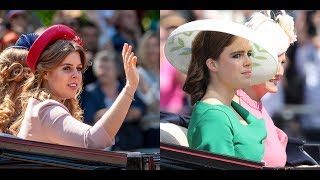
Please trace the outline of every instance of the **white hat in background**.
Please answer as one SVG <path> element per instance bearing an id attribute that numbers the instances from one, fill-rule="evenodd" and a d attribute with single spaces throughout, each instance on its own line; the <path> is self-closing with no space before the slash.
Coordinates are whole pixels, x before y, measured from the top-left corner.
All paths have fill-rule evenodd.
<path id="1" fill-rule="evenodd" d="M 264 39 L 265 43 L 268 43 L 276 52 L 278 56 L 286 52 L 290 45 L 296 41 L 297 40 L 297 36 L 295 33 L 294 22 L 293 17 L 289 16 L 284 10 L 281 10 L 279 15 L 275 16 L 275 20 L 271 18 L 271 12 L 272 11 L 268 10 L 263 12 L 257 12 L 252 15 L 250 21 L 248 21 L 245 25 L 260 34 L 260 36 Z"/>
<path id="2" fill-rule="evenodd" d="M 165 45 L 164 49 L 166 57 L 168 60 L 175 68 L 183 73 L 187 74 L 188 69 L 191 61 L 191 51 L 192 43 L 198 32 L 203 31 L 215 31 L 222 32 L 235 35 L 249 40 L 252 47 L 253 55 L 251 58 L 252 62 L 252 72 L 251 85 L 261 84 L 270 79 L 276 74 L 278 65 L 278 58 L 276 53 L 269 43 L 265 43 L 265 42 L 258 33 L 242 24 L 229 21 L 218 20 L 208 19 L 198 20 L 187 23 L 180 26 L 173 31 L 170 35 Z"/>

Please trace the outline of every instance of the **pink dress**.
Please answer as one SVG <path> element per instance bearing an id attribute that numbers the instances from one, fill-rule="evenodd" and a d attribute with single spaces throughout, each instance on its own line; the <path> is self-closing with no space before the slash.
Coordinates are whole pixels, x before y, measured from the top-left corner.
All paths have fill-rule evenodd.
<path id="1" fill-rule="evenodd" d="M 43 142 L 64 145 L 80 147 L 84 148 L 101 149 L 111 146 L 113 142 L 104 128 L 102 123 L 98 121 L 94 126 L 90 126 L 75 119 L 64 105 L 54 100 L 50 99 L 41 102 L 33 98 L 29 98 L 28 104 L 24 118 L 19 132 L 17 136 L 24 139 Z"/>
<path id="2" fill-rule="evenodd" d="M 266 126 L 267 130 L 267 137 L 264 142 L 265 144 L 265 151 L 264 156 L 261 162 L 265 162 L 266 167 L 284 167 L 286 163 L 287 157 L 286 152 L 286 148 L 288 140 L 288 136 L 280 129 L 274 125 L 273 121 L 268 114 L 262 103 L 251 99 L 245 92 L 241 90 L 237 90 L 236 95 L 239 96 L 240 100 L 240 105 L 241 105 L 258 118 L 263 118 L 265 121 Z"/>

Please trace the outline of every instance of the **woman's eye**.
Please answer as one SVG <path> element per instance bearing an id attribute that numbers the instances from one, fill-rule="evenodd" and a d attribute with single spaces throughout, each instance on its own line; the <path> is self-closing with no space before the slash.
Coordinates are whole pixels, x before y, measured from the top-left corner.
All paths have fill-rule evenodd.
<path id="1" fill-rule="evenodd" d="M 234 58 L 240 58 L 241 55 L 239 54 L 237 54 L 232 57 Z"/>
<path id="2" fill-rule="evenodd" d="M 250 51 L 247 55 L 250 57 L 253 56 L 253 55 Z"/>
<path id="3" fill-rule="evenodd" d="M 78 71 L 82 71 L 84 69 L 82 67 L 78 67 L 77 69 Z"/>
<path id="4" fill-rule="evenodd" d="M 63 70 L 70 70 L 70 67 L 64 67 Z"/>

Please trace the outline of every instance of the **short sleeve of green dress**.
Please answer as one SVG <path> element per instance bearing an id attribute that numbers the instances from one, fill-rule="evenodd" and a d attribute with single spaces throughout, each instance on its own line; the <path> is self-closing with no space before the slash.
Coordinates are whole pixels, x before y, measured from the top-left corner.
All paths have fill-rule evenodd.
<path id="1" fill-rule="evenodd" d="M 230 107 L 223 105 L 213 105 L 200 101 L 195 104 L 190 120 L 187 134 L 189 146 L 193 148 L 236 157 L 261 162 L 264 152 L 264 145 L 263 141 L 267 135 L 266 129 L 264 121 L 258 119 L 251 114 L 239 104 L 232 102 L 232 106 L 247 123 L 249 125 L 245 125 L 240 122 L 237 116 Z"/>

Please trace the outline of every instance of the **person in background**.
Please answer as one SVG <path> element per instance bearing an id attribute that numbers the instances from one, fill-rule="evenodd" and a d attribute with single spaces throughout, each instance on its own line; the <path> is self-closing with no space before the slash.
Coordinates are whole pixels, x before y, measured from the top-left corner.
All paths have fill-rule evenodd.
<path id="1" fill-rule="evenodd" d="M 94 125 L 109 109 L 113 104 L 118 96 L 125 85 L 125 81 L 119 79 L 115 62 L 115 57 L 114 52 L 105 50 L 98 52 L 94 60 L 93 71 L 98 80 L 85 86 L 84 90 L 81 95 L 81 103 L 84 110 L 84 123 L 91 125 Z M 116 137 L 114 146 L 111 149 L 130 150 L 140 148 L 143 146 L 143 135 L 142 131 L 140 127 L 140 121 L 144 114 L 145 106 L 141 99 L 135 93 L 134 96 L 135 101 L 132 102 L 124 121 Z M 139 79 L 139 83 L 142 81 Z"/>
<path id="2" fill-rule="evenodd" d="M 264 141 L 265 147 L 265 152 L 263 158 L 266 166 L 271 167 L 281 167 L 285 166 L 287 158 L 286 153 L 286 149 L 288 138 L 286 134 L 282 130 L 275 126 L 273 121 L 264 106 L 261 100 L 267 93 L 278 93 L 278 85 L 283 75 L 286 61 L 286 52 L 289 46 L 297 40 L 294 29 L 294 22 L 292 17 L 282 11 L 273 19 L 271 17 L 270 10 L 264 13 L 258 12 L 254 13 L 250 20 L 246 25 L 251 28 L 265 38 L 265 42 L 273 46 L 277 53 L 278 57 L 278 70 L 274 77 L 263 83 L 237 90 L 234 101 L 241 105 L 258 118 L 263 118 L 265 122 L 267 130 L 267 137 Z"/>
<path id="3" fill-rule="evenodd" d="M 138 88 L 137 92 L 137 96 L 141 99 L 146 106 L 146 113 L 142 118 L 140 123 L 142 129 L 144 133 L 144 147 L 159 148 L 160 144 L 159 145 L 160 134 L 159 135 L 160 127 L 160 112 L 159 108 L 160 100 L 160 72 L 159 68 L 160 62 L 160 45 L 159 32 L 153 31 L 147 31 L 142 37 L 139 42 L 137 54 L 139 58 L 140 62 L 137 68 L 140 75 L 140 79 Z"/>
<path id="4" fill-rule="evenodd" d="M 87 60 L 93 62 L 97 52 L 99 51 L 98 44 L 98 39 L 100 32 L 100 30 L 98 26 L 93 22 L 89 20 L 83 20 L 79 21 L 80 26 L 79 29 L 79 35 L 81 38 L 83 43 L 83 47 L 86 51 L 85 50 Z M 89 66 L 85 73 L 84 71 L 83 78 L 83 84 L 84 86 L 93 82 L 96 81 L 97 77 L 93 74 L 92 66 Z"/>
<path id="5" fill-rule="evenodd" d="M 32 33 L 28 34 L 22 34 L 15 44 L 15 45 L 9 47 L 2 51 L 0 55 L 0 132 L 5 133 L 11 134 L 13 133 L 9 130 L 10 122 L 16 119 L 21 112 L 21 105 L 18 99 L 21 93 L 22 86 L 24 82 L 32 76 L 31 70 L 27 65 L 26 60 L 27 54 L 30 48 L 35 40 L 38 36 L 37 34 Z"/>
<path id="6" fill-rule="evenodd" d="M 320 10 L 313 10 L 311 11 L 306 11 L 305 18 L 306 23 L 304 27 L 306 32 L 305 31 L 305 36 L 309 38 L 302 44 L 300 41 L 295 56 L 296 61 L 295 68 L 297 69 L 297 73 L 295 76 L 303 78 L 303 83 L 301 91 L 299 91 L 302 98 L 302 103 L 306 106 L 303 108 L 303 114 L 299 114 L 299 121 L 301 133 L 303 138 L 309 143 L 320 143 L 320 119 L 318 114 L 320 105 L 320 96 L 319 92 L 320 84 L 320 68 L 319 70 L 320 62 Z M 319 150 L 315 150 L 318 152 L 314 154 L 319 154 Z"/>
<path id="7" fill-rule="evenodd" d="M 31 32 L 29 31 L 28 30 L 28 14 L 26 10 L 8 10 L 5 17 L 5 22 L 6 26 L 3 36 L 1 36 L 0 51 L 4 50 L 5 49 L 10 46 L 13 46 L 20 36 L 20 35 L 25 34 Z"/>
<path id="8" fill-rule="evenodd" d="M 114 35 L 111 38 L 111 43 L 116 53 L 117 67 L 121 67 L 122 65 L 121 60 L 120 62 L 121 48 L 123 43 L 127 43 L 132 45 L 133 50 L 136 51 L 137 46 L 140 38 L 143 32 L 140 23 L 138 15 L 138 11 L 134 10 L 116 10 L 114 16 L 114 26 L 116 31 Z M 120 78 L 124 78 L 124 73 L 122 69 L 118 69 Z"/>
<path id="9" fill-rule="evenodd" d="M 189 101 L 189 97 L 186 94 L 182 89 L 184 83 L 186 78 L 186 75 L 176 69 L 170 64 L 165 56 L 164 50 L 164 46 L 171 32 L 178 27 L 186 23 L 188 21 L 179 14 L 172 12 L 163 16 L 160 21 L 160 81 L 160 111 L 167 112 L 190 115 L 191 111 L 191 106 Z"/>

